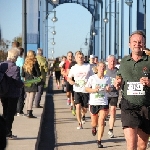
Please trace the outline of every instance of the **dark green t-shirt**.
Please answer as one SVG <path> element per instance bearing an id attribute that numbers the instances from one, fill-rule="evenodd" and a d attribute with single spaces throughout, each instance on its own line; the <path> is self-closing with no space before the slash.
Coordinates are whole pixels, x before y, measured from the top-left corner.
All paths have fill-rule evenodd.
<path id="1" fill-rule="evenodd" d="M 140 78 L 143 77 L 143 69 L 146 68 L 150 73 L 150 56 L 146 56 L 143 52 L 143 55 L 141 59 L 137 61 L 137 62 L 132 59 L 130 55 L 123 58 L 120 64 L 119 70 L 117 74 L 118 75 L 120 75 L 123 79 L 122 89 L 122 93 L 123 97 L 129 101 L 130 103 L 141 106 L 143 105 L 148 106 L 150 106 L 150 87 L 144 86 L 143 85 L 138 82 L 140 82 Z"/>

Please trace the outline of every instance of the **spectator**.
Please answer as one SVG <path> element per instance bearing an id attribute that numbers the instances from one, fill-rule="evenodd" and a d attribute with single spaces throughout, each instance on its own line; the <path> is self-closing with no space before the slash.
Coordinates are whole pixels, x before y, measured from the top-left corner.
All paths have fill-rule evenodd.
<path id="1" fill-rule="evenodd" d="M 1 115 L 0 118 L 0 150 L 4 150 L 6 147 L 6 124 L 4 119 Z"/>
<path id="2" fill-rule="evenodd" d="M 21 91 L 20 96 L 18 100 L 17 107 L 17 116 L 23 115 L 24 117 L 24 113 L 23 110 L 24 106 L 25 94 L 24 87 L 23 87 L 19 90 Z M 22 69 L 24 62 L 23 53 L 24 55 L 24 49 L 22 48 L 18 48 L 20 52 L 20 56 L 17 58 L 16 64 L 20 69 L 20 74 L 22 77 Z M 24 79 L 22 78 L 21 78 L 22 80 Z"/>
<path id="3" fill-rule="evenodd" d="M 22 73 L 22 78 L 23 76 L 25 80 L 31 80 L 35 78 L 33 77 L 40 77 L 41 74 L 39 68 L 34 51 L 30 50 L 27 53 L 27 55 L 25 59 L 25 62 L 23 66 Z M 33 116 L 33 110 L 32 110 L 34 98 L 35 98 L 35 95 L 38 90 L 38 86 L 35 82 L 35 84 L 32 84 L 31 87 L 25 87 L 26 97 L 26 103 L 27 113 L 27 117 L 31 118 L 35 118 L 37 117 Z"/>
<path id="4" fill-rule="evenodd" d="M 38 48 L 37 51 L 37 56 L 36 56 L 39 66 L 41 72 L 41 76 L 42 80 L 41 83 L 38 84 L 38 91 L 36 92 L 35 101 L 35 107 L 38 108 L 42 108 L 42 106 L 40 106 L 41 97 L 43 93 L 44 87 L 46 80 L 46 75 L 48 71 L 48 63 L 46 59 L 45 58 L 44 56 L 43 58 L 43 50 L 40 48 Z"/>
<path id="5" fill-rule="evenodd" d="M 14 116 L 16 112 L 17 105 L 18 99 L 20 95 L 20 89 L 23 85 L 23 81 L 22 83 L 20 75 L 20 71 L 19 67 L 17 67 L 15 63 L 19 54 L 19 50 L 17 48 L 13 48 L 9 50 L 8 53 L 7 61 L 2 62 L 0 66 L 0 71 L 2 72 L 6 72 L 7 70 L 7 76 L 10 77 L 9 84 L 9 89 L 6 95 L 3 95 L 1 98 L 1 100 L 3 108 L 3 117 L 5 118 L 6 122 L 6 135 L 7 139 L 16 139 L 17 137 L 12 134 L 12 124 L 14 120 Z"/>
<path id="6" fill-rule="evenodd" d="M 21 44 L 17 41 L 13 41 L 15 42 L 12 42 L 12 48 L 18 48 L 20 45 Z"/>

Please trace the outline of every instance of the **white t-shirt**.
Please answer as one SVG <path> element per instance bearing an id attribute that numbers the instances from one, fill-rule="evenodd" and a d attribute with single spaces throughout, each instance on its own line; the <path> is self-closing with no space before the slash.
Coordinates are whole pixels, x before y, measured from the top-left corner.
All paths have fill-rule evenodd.
<path id="1" fill-rule="evenodd" d="M 111 81 L 110 77 L 106 76 L 105 75 L 103 79 L 100 79 L 97 75 L 97 74 L 93 75 L 88 79 L 87 85 L 86 83 L 85 87 L 89 87 L 93 89 L 95 89 L 97 85 L 98 87 L 99 85 L 100 89 L 98 93 L 90 93 L 90 97 L 89 104 L 92 105 L 108 105 L 108 100 L 107 95 L 105 89 L 105 87 L 109 85 L 109 86 L 111 85 Z"/>
<path id="2" fill-rule="evenodd" d="M 62 61 L 61 62 L 59 65 L 60 69 L 64 64 L 66 62 Z"/>
<path id="3" fill-rule="evenodd" d="M 70 78 L 74 77 L 75 83 L 73 86 L 73 90 L 76 92 L 88 93 L 86 92 L 85 91 L 85 84 L 86 84 L 89 77 L 94 74 L 92 70 L 92 66 L 91 68 L 90 64 L 88 64 L 84 63 L 84 64 L 80 66 L 81 65 L 76 64 L 73 66 L 71 68 L 69 72 L 68 77 Z"/>

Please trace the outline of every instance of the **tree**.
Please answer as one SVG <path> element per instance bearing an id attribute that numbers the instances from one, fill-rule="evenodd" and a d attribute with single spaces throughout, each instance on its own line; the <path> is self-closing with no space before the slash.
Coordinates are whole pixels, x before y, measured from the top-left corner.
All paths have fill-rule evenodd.
<path id="1" fill-rule="evenodd" d="M 22 36 L 17 36 L 19 37 L 16 37 L 12 40 L 15 42 L 19 42 L 20 43 L 20 47 L 22 47 Z"/>

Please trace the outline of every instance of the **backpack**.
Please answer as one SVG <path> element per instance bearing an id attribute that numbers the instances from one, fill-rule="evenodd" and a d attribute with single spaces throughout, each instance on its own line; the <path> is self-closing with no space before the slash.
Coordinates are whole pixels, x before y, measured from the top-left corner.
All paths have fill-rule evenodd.
<path id="1" fill-rule="evenodd" d="M 6 95 L 8 93 L 9 89 L 9 80 L 10 76 L 9 78 L 6 73 L 7 71 L 6 72 L 2 73 L 4 72 L 0 72 L 0 97 L 2 97 Z"/>

